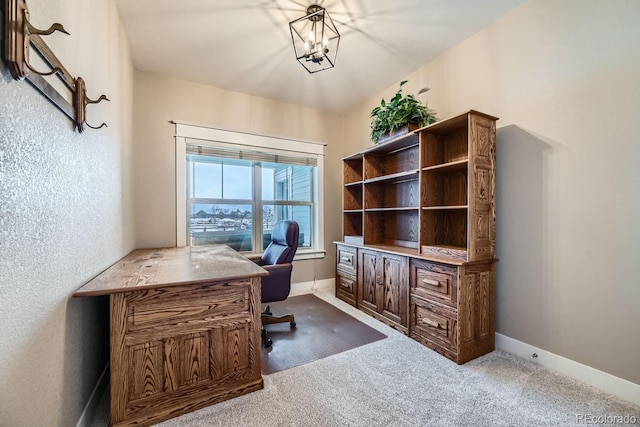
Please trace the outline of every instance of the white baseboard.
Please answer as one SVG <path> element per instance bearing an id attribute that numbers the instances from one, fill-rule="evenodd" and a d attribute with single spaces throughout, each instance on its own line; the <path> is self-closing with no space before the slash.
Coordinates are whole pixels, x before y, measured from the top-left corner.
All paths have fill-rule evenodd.
<path id="1" fill-rule="evenodd" d="M 107 374 L 109 371 L 109 364 L 107 364 L 101 374 L 96 385 L 93 390 L 75 427 L 87 427 L 91 426 L 92 421 L 98 407 L 101 398 L 108 385 L 109 377 Z"/>
<path id="2" fill-rule="evenodd" d="M 631 382 L 572 360 L 566 358 L 533 346 L 498 333 L 495 333 L 496 347 L 503 350 L 535 362 L 544 367 L 575 379 L 635 404 L 640 404 L 640 385 Z M 535 353 L 537 357 L 531 357 Z"/>
<path id="3" fill-rule="evenodd" d="M 315 291 L 329 289 L 335 287 L 335 281 L 335 278 L 326 279 L 297 283 L 293 283 L 291 286 L 290 296 L 293 296 L 311 293 Z"/>

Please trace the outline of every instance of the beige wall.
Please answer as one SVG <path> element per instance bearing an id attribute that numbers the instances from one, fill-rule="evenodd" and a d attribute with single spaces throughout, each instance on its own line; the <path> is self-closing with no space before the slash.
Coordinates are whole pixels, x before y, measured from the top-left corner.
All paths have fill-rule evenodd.
<path id="1" fill-rule="evenodd" d="M 594 0 L 535 0 L 527 3 L 408 76 L 407 93 L 415 93 L 423 86 L 432 87 L 425 97 L 442 119 L 472 108 L 498 116 L 497 243 L 499 262 L 497 268 L 497 331 L 502 334 L 622 378 L 640 385 L 640 309 L 640 288 L 636 270 L 640 232 L 640 167 L 639 121 L 640 89 L 640 2 L 628 0 L 605 2 Z M 346 131 L 352 152 L 368 145 L 368 114 L 384 95 L 386 99 L 398 88 L 397 82 L 350 114 Z"/>
<path id="2" fill-rule="evenodd" d="M 70 299 L 72 292 L 134 247 L 175 245 L 175 223 L 173 119 L 245 131 L 327 142 L 325 185 L 325 259 L 295 263 L 294 282 L 333 277 L 334 262 L 333 240 L 340 238 L 341 157 L 368 145 L 369 112 L 382 96 L 388 97 L 397 89 L 397 82 L 345 118 L 330 114 L 186 82 L 133 72 L 128 49 L 112 0 L 28 0 L 32 19 L 40 28 L 61 21 L 72 36 L 50 35 L 50 45 L 74 76 L 84 77 L 91 97 L 106 93 L 113 102 L 88 108 L 92 123 L 107 122 L 110 127 L 80 135 L 73 131 L 70 122 L 27 83 L 14 81 L 0 64 L 0 317 L 3 323 L 0 334 L 0 426 L 75 425 L 107 360 L 106 300 L 99 298 Z M 640 328 L 640 288 L 633 270 L 640 233 L 640 172 L 635 164 L 640 157 L 638 112 L 640 108 L 640 31 L 636 28 L 640 5 L 637 1 L 531 1 L 409 76 L 408 93 L 429 85 L 428 102 L 443 118 L 473 107 L 498 116 L 498 332 L 639 384 L 640 343 L 635 339 Z"/>
<path id="3" fill-rule="evenodd" d="M 109 127 L 96 131 L 89 129 L 82 135 L 75 132 L 70 121 L 28 83 L 13 80 L 4 65 L 0 65 L 0 304 L 0 426 L 75 426 L 108 361 L 108 307 L 104 298 L 71 298 L 71 294 L 89 279 L 126 254 L 134 245 L 131 182 L 132 141 L 131 134 L 133 69 L 115 6 L 111 0 L 28 0 L 31 16 L 36 25 L 45 28 L 54 22 L 61 22 L 72 35 L 49 35 L 53 50 L 74 77 L 83 76 L 91 98 L 106 93 L 112 101 L 88 110 L 89 120 L 96 125 L 106 120 Z"/>
<path id="4" fill-rule="evenodd" d="M 335 251 L 332 242 L 341 237 L 341 199 L 334 195 L 339 194 L 341 185 L 341 165 L 338 160 L 343 154 L 342 138 L 344 122 L 341 116 L 194 83 L 136 71 L 134 89 L 135 152 L 136 218 L 136 247 L 176 246 L 175 187 L 175 129 L 170 120 L 260 134 L 286 137 L 325 143 L 325 204 L 324 208 L 326 257 L 322 259 L 295 262 L 293 281 L 297 283 L 334 277 Z"/>

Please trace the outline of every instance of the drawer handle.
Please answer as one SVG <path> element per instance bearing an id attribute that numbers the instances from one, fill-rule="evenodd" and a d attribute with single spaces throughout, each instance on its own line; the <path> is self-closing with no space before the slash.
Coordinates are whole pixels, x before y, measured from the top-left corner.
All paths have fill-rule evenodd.
<path id="1" fill-rule="evenodd" d="M 345 281 L 341 281 L 341 285 L 346 288 L 351 290 L 352 284 L 353 283 Z"/>
<path id="2" fill-rule="evenodd" d="M 442 327 L 440 323 L 427 318 L 422 318 L 421 321 L 423 323 L 427 324 L 427 325 L 435 328 L 442 329 Z"/>
<path id="3" fill-rule="evenodd" d="M 351 260 L 351 258 L 346 256 L 342 256 L 344 257 L 341 257 L 341 261 L 346 262 L 350 262 Z"/>
<path id="4" fill-rule="evenodd" d="M 423 283 L 431 286 L 438 287 L 442 286 L 440 282 L 435 280 L 424 278 L 426 279 L 422 279 L 422 281 Z"/>

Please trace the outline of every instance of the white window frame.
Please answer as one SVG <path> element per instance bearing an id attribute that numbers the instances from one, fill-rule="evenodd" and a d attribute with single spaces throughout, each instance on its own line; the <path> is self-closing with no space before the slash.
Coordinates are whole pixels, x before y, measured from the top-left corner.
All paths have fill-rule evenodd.
<path id="1" fill-rule="evenodd" d="M 187 193 L 187 166 L 186 151 L 187 139 L 197 139 L 199 144 L 204 145 L 231 147 L 242 149 L 252 148 L 267 151 L 300 153 L 308 157 L 315 157 L 317 161 L 317 177 L 314 181 L 314 191 L 317 196 L 316 202 L 312 213 L 314 224 L 312 248 L 299 248 L 294 260 L 324 258 L 326 253 L 324 243 L 324 217 L 323 213 L 324 199 L 323 185 L 324 181 L 324 148 L 325 144 L 316 142 L 296 140 L 273 136 L 261 135 L 172 121 L 175 125 L 176 173 L 176 243 L 178 247 L 188 246 L 187 225 L 188 218 Z"/>

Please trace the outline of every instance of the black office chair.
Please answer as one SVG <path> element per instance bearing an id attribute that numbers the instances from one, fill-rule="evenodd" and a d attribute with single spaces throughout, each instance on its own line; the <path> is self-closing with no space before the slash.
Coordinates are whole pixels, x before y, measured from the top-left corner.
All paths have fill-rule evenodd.
<path id="1" fill-rule="evenodd" d="M 284 220 L 276 223 L 272 231 L 271 241 L 260 258 L 251 259 L 270 273 L 262 277 L 261 296 L 262 304 L 284 300 L 289 296 L 291 284 L 292 262 L 298 246 L 299 227 L 296 221 Z M 292 329 L 296 326 L 293 313 L 275 317 L 267 304 L 261 315 L 262 323 L 262 345 L 269 348 L 273 343 L 264 327 L 269 324 L 289 322 Z"/>

